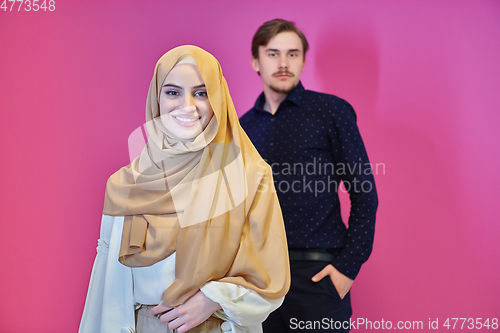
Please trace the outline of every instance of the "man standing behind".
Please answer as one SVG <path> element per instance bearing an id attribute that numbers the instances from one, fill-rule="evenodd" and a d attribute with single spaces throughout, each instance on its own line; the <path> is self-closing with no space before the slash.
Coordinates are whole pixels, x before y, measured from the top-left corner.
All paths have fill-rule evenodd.
<path id="1" fill-rule="evenodd" d="M 282 306 L 270 315 L 264 323 L 264 331 L 268 333 L 305 331 L 310 332 L 349 331 L 349 320 L 352 314 L 349 290 L 362 265 L 368 258 L 372 249 L 376 211 L 378 203 L 372 169 L 356 123 L 356 115 L 350 104 L 336 96 L 305 90 L 299 79 L 305 65 L 305 54 L 308 48 L 307 40 L 301 31 L 290 21 L 276 19 L 264 23 L 253 37 L 251 66 L 261 77 L 263 89 L 253 108 L 240 118 L 240 123 L 261 155 L 272 167 L 274 180 L 285 222 L 291 262 L 291 287 Z M 341 217 L 338 193 L 342 181 L 350 195 L 351 209 L 347 229 Z"/>

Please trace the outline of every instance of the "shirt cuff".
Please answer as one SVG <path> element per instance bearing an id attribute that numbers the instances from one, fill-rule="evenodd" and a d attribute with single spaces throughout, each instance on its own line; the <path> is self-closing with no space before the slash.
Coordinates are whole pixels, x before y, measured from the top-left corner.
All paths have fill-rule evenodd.
<path id="1" fill-rule="evenodd" d="M 340 272 L 349 278 L 353 280 L 357 277 L 363 263 L 354 259 L 351 257 L 341 252 L 338 257 L 333 260 L 332 265 Z"/>
<path id="2" fill-rule="evenodd" d="M 277 299 L 271 299 L 260 295 L 254 291 L 245 288 L 241 286 L 226 282 L 210 281 L 201 288 L 201 291 L 209 298 L 220 305 L 228 319 L 239 326 L 244 326 L 248 327 L 257 325 L 263 322 L 271 312 L 278 308 L 282 304 L 284 297 Z"/>

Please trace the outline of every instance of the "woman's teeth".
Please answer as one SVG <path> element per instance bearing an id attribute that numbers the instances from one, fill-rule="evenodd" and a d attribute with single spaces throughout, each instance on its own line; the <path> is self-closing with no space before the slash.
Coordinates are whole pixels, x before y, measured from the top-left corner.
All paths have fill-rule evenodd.
<path id="1" fill-rule="evenodd" d="M 177 120 L 185 122 L 194 122 L 198 120 L 198 118 L 190 119 L 178 117 L 175 117 Z"/>

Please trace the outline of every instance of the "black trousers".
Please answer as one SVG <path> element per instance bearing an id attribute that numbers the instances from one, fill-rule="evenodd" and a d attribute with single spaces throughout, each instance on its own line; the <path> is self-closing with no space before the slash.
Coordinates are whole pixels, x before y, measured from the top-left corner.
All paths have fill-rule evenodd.
<path id="1" fill-rule="evenodd" d="M 291 286 L 289 291 L 285 298 L 284 303 L 276 311 L 272 312 L 263 324 L 264 333 L 299 332 L 349 332 L 349 323 L 352 312 L 350 297 L 350 291 L 342 300 L 328 275 L 320 281 L 315 283 L 310 279 L 316 274 L 324 268 L 328 263 L 316 261 L 291 261 Z"/>

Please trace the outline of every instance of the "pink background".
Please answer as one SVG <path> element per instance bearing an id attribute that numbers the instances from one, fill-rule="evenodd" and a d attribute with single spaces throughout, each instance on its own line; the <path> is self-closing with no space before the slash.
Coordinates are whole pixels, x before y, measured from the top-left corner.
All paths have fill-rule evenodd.
<path id="1" fill-rule="evenodd" d="M 380 201 L 373 254 L 356 280 L 352 292 L 355 319 L 425 322 L 439 318 L 440 331 L 447 317 L 500 318 L 499 184 L 498 163 L 500 88 L 500 1 L 374 1 L 366 0 L 332 1 L 254 1 L 252 5 L 228 1 L 56 1 L 55 12 L 21 12 L 0 10 L 0 51 L 1 221 L 0 332 L 76 332 L 82 312 L 98 236 L 106 178 L 128 162 L 127 137 L 143 122 L 147 90 L 156 61 L 165 51 L 182 44 L 195 44 L 214 54 L 221 64 L 240 115 L 248 110 L 261 90 L 260 80 L 249 65 L 251 39 L 257 27 L 266 20 L 278 17 L 296 21 L 311 43 L 302 80 L 306 88 L 335 94 L 350 101 L 358 113 L 358 121 L 372 162 L 386 165 L 376 177 Z"/>

